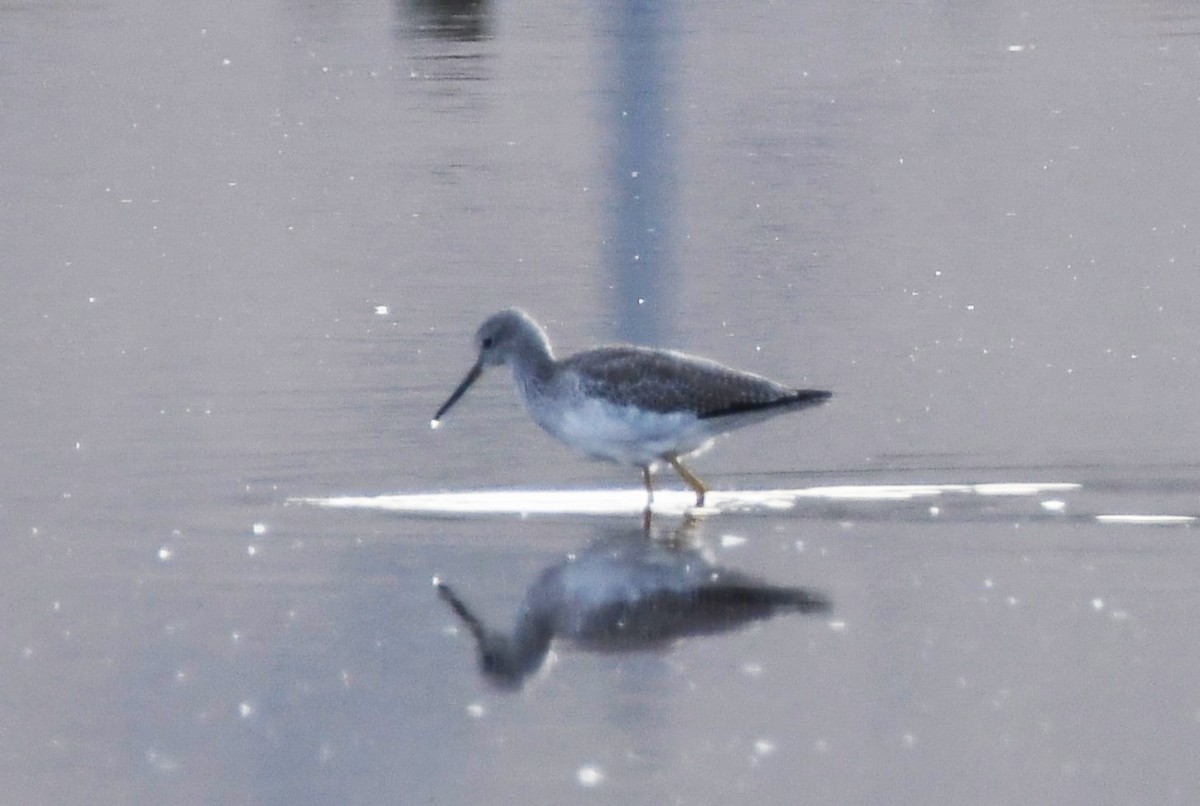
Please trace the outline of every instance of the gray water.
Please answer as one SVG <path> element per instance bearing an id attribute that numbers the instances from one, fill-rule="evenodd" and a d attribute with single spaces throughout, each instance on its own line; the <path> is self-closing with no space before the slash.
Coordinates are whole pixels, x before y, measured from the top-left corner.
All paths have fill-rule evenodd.
<path id="1" fill-rule="evenodd" d="M 0 803 L 441 803 L 1188 804 L 1200 799 L 1200 567 L 1196 396 L 1200 383 L 1200 10 L 1183 2 L 811 4 L 357 1 L 21 3 L 0 7 L 0 330 L 0 609 Z M 472 636 L 429 583 L 444 579 L 483 623 L 506 631 L 541 574 L 603 546 L 645 541 L 638 512 L 438 513 L 318 506 L 292 500 L 545 490 L 583 500 L 638 488 L 636 470 L 582 460 L 535 429 L 498 372 L 481 382 L 435 433 L 428 420 L 472 361 L 470 335 L 488 313 L 515 303 L 533 312 L 563 353 L 614 339 L 674 346 L 796 384 L 834 390 L 829 406 L 741 431 L 695 462 L 695 472 L 732 497 L 782 490 L 778 506 L 729 507 L 686 528 L 675 513 L 660 514 L 649 537 L 768 585 L 804 588 L 829 599 L 828 613 L 782 614 L 633 651 L 591 651 L 560 639 L 519 688 L 498 689 L 479 673 Z"/>

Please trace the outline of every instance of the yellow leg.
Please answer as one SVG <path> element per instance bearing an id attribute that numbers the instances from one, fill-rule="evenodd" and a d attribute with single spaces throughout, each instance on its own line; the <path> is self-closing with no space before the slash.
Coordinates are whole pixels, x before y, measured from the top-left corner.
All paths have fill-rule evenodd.
<path id="1" fill-rule="evenodd" d="M 706 485 L 683 465 L 677 456 L 669 455 L 663 458 L 669 463 L 685 482 L 696 494 L 696 506 L 701 508 L 704 504 L 704 498 L 707 491 Z"/>

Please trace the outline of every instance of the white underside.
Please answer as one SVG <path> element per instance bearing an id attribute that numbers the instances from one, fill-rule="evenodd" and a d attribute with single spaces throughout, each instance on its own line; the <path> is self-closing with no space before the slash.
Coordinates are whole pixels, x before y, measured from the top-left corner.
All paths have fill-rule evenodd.
<path id="1" fill-rule="evenodd" d="M 617 406 L 601 401 L 586 398 L 567 408 L 541 412 L 534 406 L 530 406 L 530 415 L 549 433 L 587 456 L 640 466 L 652 465 L 668 454 L 682 457 L 702 451 L 712 444 L 714 436 L 702 420 L 689 413 L 654 413 L 628 406 Z"/>

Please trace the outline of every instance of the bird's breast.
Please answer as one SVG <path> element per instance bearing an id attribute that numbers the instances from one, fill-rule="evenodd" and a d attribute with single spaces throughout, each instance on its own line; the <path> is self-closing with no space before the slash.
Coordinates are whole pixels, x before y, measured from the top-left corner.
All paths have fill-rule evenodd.
<path id="1" fill-rule="evenodd" d="M 687 455 L 704 447 L 712 439 L 705 424 L 693 414 L 685 412 L 660 413 L 592 398 L 583 397 L 557 403 L 540 403 L 536 399 L 529 401 L 531 415 L 541 427 L 562 441 L 586 455 L 625 464 L 649 465 L 667 454 Z"/>

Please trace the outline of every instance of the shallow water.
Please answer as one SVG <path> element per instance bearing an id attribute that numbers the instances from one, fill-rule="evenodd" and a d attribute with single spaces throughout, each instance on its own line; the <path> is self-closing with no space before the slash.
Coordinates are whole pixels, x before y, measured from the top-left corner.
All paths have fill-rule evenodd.
<path id="1" fill-rule="evenodd" d="M 607 5 L 402 2 L 15 4 L 0 9 L 3 385 L 0 389 L 0 703 L 0 803 L 495 803 L 793 801 L 816 803 L 1194 803 L 1198 795 L 1200 550 L 1196 550 L 1200 259 L 1200 14 L 1166 2 L 818 7 L 799 3 Z M 610 339 L 664 344 L 836 395 L 828 406 L 740 431 L 694 462 L 713 504 L 685 527 L 688 496 L 666 477 L 651 528 L 656 564 L 696 564 L 827 597 L 829 613 L 786 613 L 629 652 L 557 641 L 517 690 L 496 690 L 478 671 L 473 635 L 430 583 L 442 579 L 489 629 L 509 630 L 542 575 L 606 546 L 644 542 L 638 472 L 583 460 L 535 430 L 498 372 L 478 383 L 435 433 L 428 420 L 471 363 L 470 334 L 487 313 L 513 303 L 531 310 L 563 354 Z"/>

